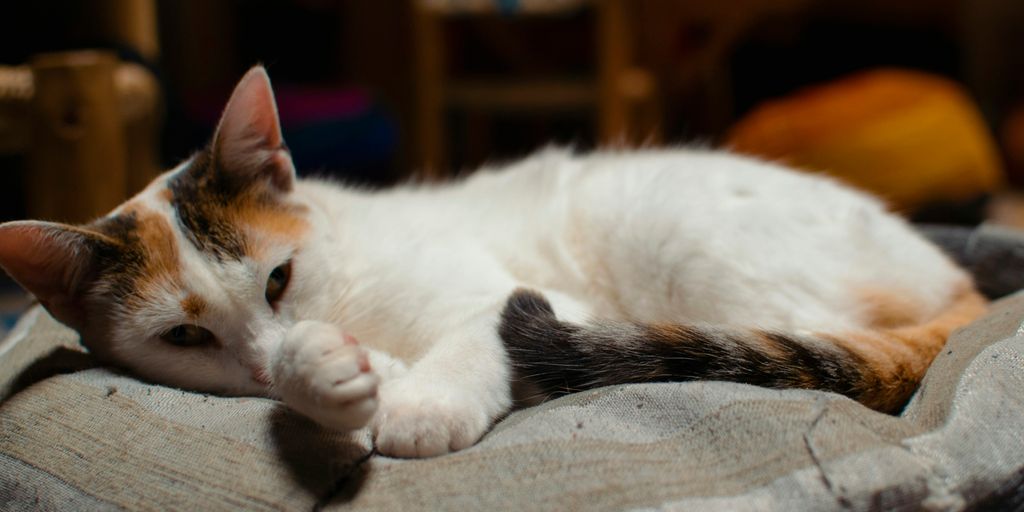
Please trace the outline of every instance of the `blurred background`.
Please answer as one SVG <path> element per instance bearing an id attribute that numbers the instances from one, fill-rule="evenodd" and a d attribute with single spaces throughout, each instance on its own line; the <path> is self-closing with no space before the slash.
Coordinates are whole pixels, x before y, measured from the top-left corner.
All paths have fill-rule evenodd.
<path id="1" fill-rule="evenodd" d="M 501 0 L 106 0 L 70 1 L 6 2 L 0 29 L 0 221 L 27 217 L 79 222 L 104 213 L 206 142 L 235 81 L 254 63 L 266 64 L 275 85 L 286 138 L 300 171 L 380 188 L 410 178 L 434 180 L 465 174 L 482 163 L 510 160 L 552 143 L 587 149 L 691 144 L 719 147 L 781 161 L 810 172 L 826 172 L 884 197 L 894 209 L 917 221 L 970 224 L 988 221 L 1024 227 L 1024 213 L 1013 187 L 1024 185 L 1024 6 L 1019 0 Z"/>

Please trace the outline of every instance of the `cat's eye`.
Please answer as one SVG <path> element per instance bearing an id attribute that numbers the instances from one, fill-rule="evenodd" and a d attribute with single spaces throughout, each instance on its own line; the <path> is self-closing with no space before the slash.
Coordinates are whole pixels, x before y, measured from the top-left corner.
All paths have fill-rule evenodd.
<path id="1" fill-rule="evenodd" d="M 268 278 L 265 291 L 265 298 L 269 304 L 273 304 L 278 301 L 283 294 L 289 282 L 291 271 L 291 262 L 289 261 L 273 269 Z"/>
<path id="2" fill-rule="evenodd" d="M 181 324 L 167 331 L 160 336 L 162 340 L 174 345 L 184 347 L 191 347 L 205 345 L 211 343 L 214 339 L 213 334 L 208 330 L 200 326 Z"/>

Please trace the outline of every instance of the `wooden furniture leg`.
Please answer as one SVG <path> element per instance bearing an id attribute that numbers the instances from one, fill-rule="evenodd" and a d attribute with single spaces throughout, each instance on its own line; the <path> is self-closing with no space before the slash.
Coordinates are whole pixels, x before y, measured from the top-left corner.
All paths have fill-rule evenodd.
<path id="1" fill-rule="evenodd" d="M 421 2 L 413 1 L 413 31 L 415 70 L 416 123 L 415 128 L 417 140 L 417 160 L 420 166 L 418 171 L 423 178 L 429 180 L 439 179 L 446 176 L 444 150 L 445 125 L 444 120 L 444 59 L 443 36 L 440 17 L 423 6 Z"/>
<path id="2" fill-rule="evenodd" d="M 623 0 L 598 0 L 597 13 L 597 26 L 595 32 L 598 61 L 598 128 L 600 144 L 607 146 L 621 146 L 627 143 L 629 135 L 628 111 L 629 107 L 621 90 L 619 81 L 629 67 L 630 51 L 630 39 L 627 30 L 628 25 L 625 18 L 628 14 Z"/>
<path id="3" fill-rule="evenodd" d="M 118 61 L 112 54 L 91 51 L 40 55 L 31 61 L 34 89 L 30 119 L 32 138 L 28 153 L 26 184 L 28 190 L 27 207 L 30 217 L 71 222 L 83 222 L 106 212 L 121 202 L 127 196 L 126 179 L 125 141 L 114 78 Z"/>

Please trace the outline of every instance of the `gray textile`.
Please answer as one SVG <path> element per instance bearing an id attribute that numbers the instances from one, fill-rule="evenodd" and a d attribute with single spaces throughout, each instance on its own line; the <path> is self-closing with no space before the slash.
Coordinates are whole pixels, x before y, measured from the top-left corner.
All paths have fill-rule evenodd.
<path id="1" fill-rule="evenodd" d="M 573 395 L 509 415 L 477 445 L 463 452 L 427 460 L 398 460 L 372 455 L 369 433 L 331 434 L 266 399 L 216 397 L 147 384 L 102 368 L 86 368 L 75 350 L 75 335 L 35 308 L 0 346 L 0 397 L 10 395 L 0 406 L 0 510 L 182 509 L 199 510 L 347 509 L 390 510 L 613 510 L 636 509 L 697 510 L 986 510 L 1024 506 L 1024 292 L 998 301 L 988 316 L 957 332 L 929 371 L 922 388 L 899 418 L 876 413 L 838 395 L 807 391 L 777 391 L 730 383 L 708 382 L 619 386 Z M 56 370 L 70 373 L 42 378 Z"/>
<path id="2" fill-rule="evenodd" d="M 975 278 L 979 290 L 991 297 L 1000 297 L 1024 288 L 1024 238 L 1019 230 L 993 225 L 983 225 L 977 228 L 934 225 L 920 226 L 920 231 L 947 252 L 963 267 L 971 271 Z"/>

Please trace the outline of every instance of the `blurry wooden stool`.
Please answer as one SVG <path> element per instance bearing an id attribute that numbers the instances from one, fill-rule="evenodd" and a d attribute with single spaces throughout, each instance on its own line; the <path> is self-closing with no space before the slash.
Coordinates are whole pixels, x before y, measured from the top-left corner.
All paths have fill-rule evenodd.
<path id="1" fill-rule="evenodd" d="M 90 51 L 37 55 L 28 66 L 0 67 L 0 153 L 21 153 L 26 155 L 26 203 L 29 217 L 81 223 L 108 211 L 157 175 L 156 133 L 160 101 L 158 83 L 148 70 L 136 64 L 120 63 L 113 54 Z"/>
<path id="2" fill-rule="evenodd" d="M 0 66 L 0 154 L 24 154 L 27 215 L 31 217 L 72 222 L 83 222 L 105 213 L 150 181 L 159 171 L 157 141 L 162 105 L 159 84 L 151 72 L 141 65 L 122 62 L 112 53 L 99 51 L 75 51 L 60 53 L 37 54 L 24 66 Z M 146 62 L 155 62 L 159 53 L 155 0 L 94 0 L 83 4 L 68 4 L 75 33 L 90 40 L 105 41 L 134 52 Z"/>
<path id="3" fill-rule="evenodd" d="M 415 130 L 418 151 L 417 160 L 424 178 L 439 178 L 445 176 L 445 112 L 449 107 L 471 111 L 500 111 L 559 108 L 595 109 L 597 113 L 599 142 L 605 146 L 644 142 L 660 142 L 659 123 L 648 121 L 646 127 L 639 130 L 635 105 L 654 100 L 656 91 L 654 76 L 633 63 L 632 40 L 628 0 L 413 0 L 414 24 L 414 67 L 416 106 Z M 547 15 L 585 7 L 596 8 L 595 37 L 598 71 L 592 79 L 577 79 L 562 77 L 528 80 L 511 78 L 502 80 L 454 79 L 446 76 L 443 37 L 444 17 L 488 14 Z"/>
<path id="4" fill-rule="evenodd" d="M 784 162 L 802 169 L 829 174 L 882 197 L 896 210 L 909 213 L 927 205 L 965 203 L 997 189 L 1003 183 L 1003 171 L 993 138 L 974 103 L 960 86 L 943 78 L 918 72 L 899 70 L 878 70 L 858 74 L 762 104 L 735 125 L 727 139 L 727 145 L 737 151 Z"/>

